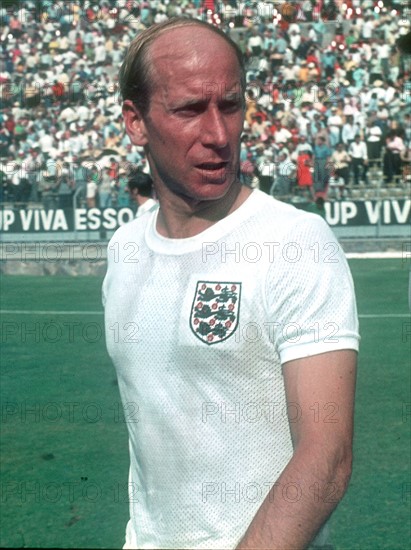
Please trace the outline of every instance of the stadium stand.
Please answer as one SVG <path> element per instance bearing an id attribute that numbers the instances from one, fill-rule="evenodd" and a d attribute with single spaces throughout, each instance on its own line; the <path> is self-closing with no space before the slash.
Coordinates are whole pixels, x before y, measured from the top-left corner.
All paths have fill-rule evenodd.
<path id="1" fill-rule="evenodd" d="M 241 177 L 246 185 L 261 187 L 280 199 L 297 203 L 307 199 L 298 183 L 301 169 L 312 173 L 313 199 L 319 193 L 330 200 L 386 198 L 408 198 L 411 184 L 411 134 L 409 74 L 409 60 L 398 51 L 396 40 L 408 34 L 410 27 L 405 5 L 396 0 L 368 0 L 277 2 L 244 3 L 233 1 L 159 1 L 109 0 L 54 3 L 49 0 L 13 0 L 3 2 L 0 11 L 3 28 L 0 45 L 0 204 L 15 208 L 63 208 L 103 206 L 118 208 L 130 205 L 126 191 L 128 175 L 135 169 L 148 170 L 143 150 L 132 149 L 122 127 L 117 78 L 118 69 L 130 40 L 143 28 L 177 15 L 199 18 L 219 26 L 237 42 L 247 61 L 246 120 L 241 147 Z M 344 179 L 332 157 L 341 142 L 349 154 Z M 356 135 L 360 136 L 361 150 L 354 153 Z M 311 165 L 303 164 L 307 151 L 312 155 Z M 324 142 L 327 149 L 320 153 L 319 141 Z"/>

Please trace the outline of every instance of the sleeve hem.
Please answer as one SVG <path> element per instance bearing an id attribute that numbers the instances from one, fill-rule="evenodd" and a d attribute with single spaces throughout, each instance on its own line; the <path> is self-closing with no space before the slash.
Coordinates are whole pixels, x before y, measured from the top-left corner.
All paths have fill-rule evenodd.
<path id="1" fill-rule="evenodd" d="M 281 365 L 291 360 L 300 359 L 329 352 L 341 350 L 350 349 L 358 352 L 359 348 L 359 338 L 351 337 L 347 337 L 345 338 L 339 338 L 338 342 L 320 343 L 305 343 L 286 348 L 280 351 L 280 355 Z"/>

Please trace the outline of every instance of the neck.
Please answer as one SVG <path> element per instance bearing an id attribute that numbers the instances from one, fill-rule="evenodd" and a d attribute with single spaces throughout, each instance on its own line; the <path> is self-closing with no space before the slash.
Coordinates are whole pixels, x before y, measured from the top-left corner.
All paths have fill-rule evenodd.
<path id="1" fill-rule="evenodd" d="M 169 238 L 188 238 L 196 235 L 204 231 L 237 209 L 248 197 L 252 193 L 251 189 L 242 186 L 238 181 L 230 189 L 225 196 L 218 200 L 206 201 L 196 201 L 166 193 L 165 194 L 159 193 L 160 208 L 157 220 L 157 231 L 163 236 Z"/>

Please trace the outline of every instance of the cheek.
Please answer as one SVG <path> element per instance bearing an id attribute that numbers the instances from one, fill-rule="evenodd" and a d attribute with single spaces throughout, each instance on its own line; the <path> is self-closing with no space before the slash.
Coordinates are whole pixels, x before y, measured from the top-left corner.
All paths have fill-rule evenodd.
<path id="1" fill-rule="evenodd" d="M 171 125 L 161 125 L 154 131 L 150 137 L 149 142 L 153 148 L 159 148 L 164 149 L 165 153 L 171 159 L 182 154 L 186 154 L 195 142 L 195 133 L 192 128 L 183 123 Z"/>

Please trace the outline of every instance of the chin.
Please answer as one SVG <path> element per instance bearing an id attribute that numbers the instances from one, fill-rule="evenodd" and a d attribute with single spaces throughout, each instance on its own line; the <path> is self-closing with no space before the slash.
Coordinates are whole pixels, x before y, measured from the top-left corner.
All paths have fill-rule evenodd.
<path id="1" fill-rule="evenodd" d="M 202 169 L 200 172 L 200 183 L 203 185 L 223 185 L 232 183 L 235 179 L 233 177 L 233 173 L 227 166 L 216 170 L 208 170 Z"/>
<path id="2" fill-rule="evenodd" d="M 191 196 L 195 200 L 200 202 L 205 201 L 217 201 L 227 196 L 236 184 L 236 181 L 226 181 L 222 182 L 217 182 L 203 183 L 197 187 Z"/>

